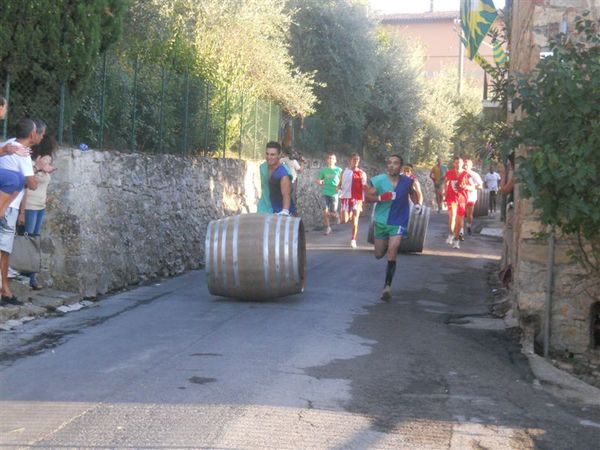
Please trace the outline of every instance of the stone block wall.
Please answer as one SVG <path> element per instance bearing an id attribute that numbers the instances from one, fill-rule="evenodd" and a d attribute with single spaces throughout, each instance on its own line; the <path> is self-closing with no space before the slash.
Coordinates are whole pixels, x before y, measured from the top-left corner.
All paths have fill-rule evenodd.
<path id="1" fill-rule="evenodd" d="M 49 285 L 91 297 L 158 277 L 176 275 L 186 270 L 201 268 L 204 260 L 204 240 L 208 221 L 230 215 L 255 212 L 260 189 L 259 162 L 228 159 L 90 151 L 63 148 L 58 151 L 54 165 L 59 168 L 53 175 L 48 191 L 47 213 L 42 234 L 42 270 L 39 280 Z M 298 183 L 298 203 L 306 228 L 322 227 L 320 187 L 316 183 L 323 162 L 315 160 L 309 162 Z M 367 169 L 370 175 L 380 171 Z"/>
<path id="2" fill-rule="evenodd" d="M 503 260 L 510 261 L 513 267 L 513 284 L 512 291 L 523 327 L 534 323 L 539 333 L 542 322 L 546 296 L 548 271 L 548 242 L 536 238 L 536 233 L 543 231 L 530 200 L 521 197 L 518 184 L 515 189 L 515 210 L 512 233 L 504 233 L 512 238 L 506 243 Z M 566 25 L 568 33 L 572 31 L 575 17 L 587 9 L 597 21 L 600 17 L 600 0 L 514 0 L 512 6 L 512 35 L 510 41 L 511 72 L 516 73 L 531 73 L 539 61 L 540 53 L 546 50 L 548 39 Z M 579 266 L 571 261 L 567 253 L 571 248 L 566 237 L 557 238 L 555 253 L 553 303 L 551 315 L 551 347 L 556 350 L 567 350 L 574 353 L 581 353 L 590 349 L 592 343 L 591 334 L 591 309 L 595 298 L 600 298 L 600 291 L 581 290 L 583 273 Z M 514 114 L 509 114 L 509 122 L 520 119 L 523 113 L 519 110 Z M 529 150 L 523 146 L 517 149 L 517 156 L 526 156 Z"/>

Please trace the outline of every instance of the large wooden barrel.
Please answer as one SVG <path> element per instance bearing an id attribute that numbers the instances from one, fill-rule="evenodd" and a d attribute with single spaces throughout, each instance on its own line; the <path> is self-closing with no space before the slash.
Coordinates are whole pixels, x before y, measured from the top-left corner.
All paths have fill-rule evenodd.
<path id="1" fill-rule="evenodd" d="M 490 197 L 488 189 L 478 189 L 477 192 L 477 201 L 475 204 L 473 212 L 474 217 L 488 216 L 489 206 L 489 197 Z"/>
<path id="2" fill-rule="evenodd" d="M 257 300 L 271 299 L 302 292 L 304 288 L 305 274 L 306 249 L 304 227 L 301 219 L 289 216 L 254 214 L 243 214 L 212 221 L 208 225 L 205 242 L 205 269 L 208 287 L 211 294 L 227 297 Z"/>
<path id="3" fill-rule="evenodd" d="M 423 251 L 427 231 L 431 212 L 431 208 L 423 206 L 421 214 L 413 214 L 413 205 L 411 205 L 411 210 L 408 228 L 408 237 L 402 239 L 401 244 L 398 251 L 405 253 L 419 253 Z M 368 235 L 368 242 L 372 244 L 374 243 L 374 230 L 373 217 L 372 215 Z"/>

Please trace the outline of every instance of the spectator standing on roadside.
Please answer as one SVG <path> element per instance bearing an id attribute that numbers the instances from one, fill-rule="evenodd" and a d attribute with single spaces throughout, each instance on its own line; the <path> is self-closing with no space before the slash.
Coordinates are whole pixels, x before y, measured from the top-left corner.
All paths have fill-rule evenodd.
<path id="1" fill-rule="evenodd" d="M 26 189 L 24 199 L 21 204 L 21 210 L 24 210 L 25 218 L 25 233 L 32 235 L 41 235 L 43 219 L 45 215 L 47 196 L 47 189 L 51 179 L 51 173 L 57 169 L 52 164 L 53 154 L 57 147 L 56 139 L 46 134 L 39 144 L 32 146 L 32 157 L 34 165 L 34 172 L 38 183 L 37 190 Z M 42 288 L 37 281 L 37 273 L 29 273 L 30 283 L 30 287 L 34 290 L 38 290 Z"/>
<path id="2" fill-rule="evenodd" d="M 322 195 L 323 217 L 326 236 L 331 233 L 331 228 L 330 217 L 337 221 L 339 218 L 338 211 L 338 195 L 337 190 L 341 180 L 342 169 L 336 165 L 336 157 L 333 153 L 328 155 L 327 160 L 327 166 L 321 169 L 317 183 L 322 186 Z"/>
<path id="3" fill-rule="evenodd" d="M 13 246 L 17 220 L 20 206 L 23 195 L 22 190 L 8 208 L 3 222 L 0 222 L 0 272 L 2 283 L 0 302 L 4 304 L 21 305 L 24 304 L 15 297 L 10 288 L 8 275 L 9 259 Z M 28 189 L 36 190 L 38 182 L 34 175 L 33 164 L 30 156 L 25 157 L 14 155 L 0 157 L 0 168 L 17 171 L 21 172 L 25 178 L 25 183 Z M 35 123 L 30 119 L 21 119 L 16 125 L 16 136 L 15 145 L 26 147 L 28 148 L 36 142 L 37 137 Z"/>
<path id="4" fill-rule="evenodd" d="M 499 188 L 499 184 L 501 180 L 501 175 L 494 171 L 494 166 L 490 164 L 489 168 L 489 172 L 485 175 L 484 179 L 486 188 L 489 190 L 489 213 L 495 213 L 497 208 L 497 193 Z"/>

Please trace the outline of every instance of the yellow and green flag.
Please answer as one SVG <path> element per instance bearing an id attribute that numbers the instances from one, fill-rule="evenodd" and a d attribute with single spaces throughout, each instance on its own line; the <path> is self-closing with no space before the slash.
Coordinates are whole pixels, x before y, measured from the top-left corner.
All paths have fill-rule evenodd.
<path id="1" fill-rule="evenodd" d="M 477 54 L 480 45 L 497 16 L 497 11 L 492 0 L 461 0 L 461 6 L 460 11 L 462 28 L 466 42 L 466 49 L 468 58 L 473 59 Z"/>
<path id="2" fill-rule="evenodd" d="M 504 50 L 500 44 L 499 42 L 495 41 L 493 43 L 493 54 L 494 60 L 497 66 L 501 67 L 507 62 L 508 58 Z"/>

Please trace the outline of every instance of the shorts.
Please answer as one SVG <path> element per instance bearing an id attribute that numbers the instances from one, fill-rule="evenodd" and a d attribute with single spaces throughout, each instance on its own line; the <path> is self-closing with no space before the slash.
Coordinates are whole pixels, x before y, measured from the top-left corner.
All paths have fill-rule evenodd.
<path id="1" fill-rule="evenodd" d="M 377 239 L 385 240 L 391 237 L 397 236 L 406 237 L 408 236 L 408 229 L 400 225 L 390 225 L 377 222 L 374 222 L 374 237 Z"/>
<path id="2" fill-rule="evenodd" d="M 474 200 L 468 200 L 466 204 L 468 206 L 474 206 L 476 204 L 477 200 L 476 199 Z"/>
<path id="3" fill-rule="evenodd" d="M 0 191 L 9 194 L 22 191 L 24 187 L 25 181 L 24 175 L 18 171 L 14 171 L 6 169 L 0 169 Z"/>
<path id="4" fill-rule="evenodd" d="M 340 201 L 340 207 L 341 211 L 350 212 L 354 211 L 361 212 L 362 210 L 363 202 L 362 200 L 358 200 L 351 198 L 342 198 Z"/>
<path id="5" fill-rule="evenodd" d="M 19 209 L 10 207 L 8 207 L 5 215 L 8 227 L 0 225 L 0 250 L 7 253 L 11 253 L 13 249 L 14 240 L 17 220 L 18 219 Z"/>
<path id="6" fill-rule="evenodd" d="M 466 210 L 466 203 L 463 199 L 463 201 L 455 200 L 456 201 L 447 202 L 447 207 L 448 211 L 451 211 L 455 206 L 457 213 L 458 216 L 465 216 Z"/>
<path id="7" fill-rule="evenodd" d="M 331 212 L 336 212 L 338 208 L 338 199 L 337 195 L 332 196 L 324 195 L 322 197 L 323 208 L 328 211 Z"/>

